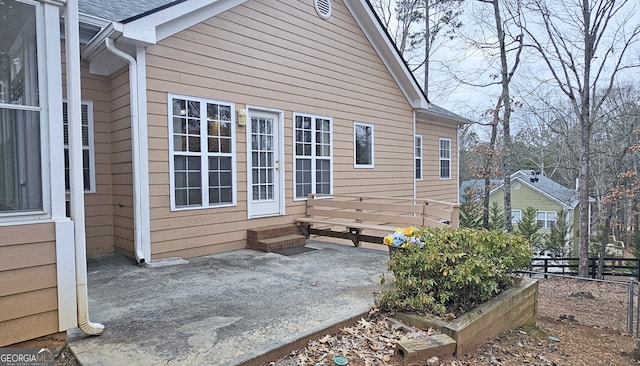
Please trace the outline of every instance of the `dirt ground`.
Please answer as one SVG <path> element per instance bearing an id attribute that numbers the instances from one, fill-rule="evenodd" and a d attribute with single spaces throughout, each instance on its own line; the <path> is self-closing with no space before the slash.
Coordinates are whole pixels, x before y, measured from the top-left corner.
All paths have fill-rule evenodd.
<path id="1" fill-rule="evenodd" d="M 608 365 L 613 366 L 640 365 L 639 361 L 634 361 L 632 355 L 636 346 L 636 338 L 627 335 L 628 287 L 624 284 L 598 283 L 557 278 L 539 281 L 539 315 L 536 327 L 523 327 L 506 333 L 482 346 L 476 353 L 457 359 L 451 357 L 438 360 L 440 366 L 464 366 L 559 365 L 575 366 Z M 280 366 L 325 364 L 333 365 L 333 357 L 346 355 L 351 366 L 376 365 L 402 365 L 402 361 L 395 353 L 395 339 L 407 334 L 398 331 L 382 316 L 359 322 L 349 329 L 338 334 L 328 335 L 312 341 L 306 349 L 297 350 L 285 359 L 267 364 Z M 49 337 L 40 341 L 25 343 L 20 347 L 55 347 L 57 356 L 56 366 L 77 366 L 78 362 L 60 337 L 53 339 Z M 425 329 L 426 334 L 434 331 Z"/>
<path id="2" fill-rule="evenodd" d="M 452 357 L 442 358 L 432 365 L 448 366 L 511 365 L 559 365 L 575 366 L 608 365 L 613 366 L 640 365 L 632 356 L 636 345 L 636 338 L 627 335 L 627 317 L 628 287 L 624 284 L 591 282 L 556 278 L 539 281 L 539 315 L 536 327 L 522 327 L 506 333 L 482 346 L 475 353 L 456 359 Z M 346 356 L 350 365 L 360 366 L 377 365 L 403 365 L 401 358 L 395 354 L 394 336 L 398 340 L 402 335 L 391 331 L 392 326 L 383 315 L 360 323 L 340 333 L 328 336 L 310 342 L 307 348 L 294 351 L 289 357 L 267 364 L 273 366 L 306 365 L 334 365 L 333 358 L 337 356 Z M 415 365 L 427 365 L 426 360 Z M 381 348 L 382 343 L 388 346 Z"/>

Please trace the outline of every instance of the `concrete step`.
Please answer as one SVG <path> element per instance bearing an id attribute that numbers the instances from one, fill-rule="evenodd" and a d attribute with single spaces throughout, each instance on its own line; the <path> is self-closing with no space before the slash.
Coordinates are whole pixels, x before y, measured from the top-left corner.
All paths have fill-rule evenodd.
<path id="1" fill-rule="evenodd" d="M 294 234 L 260 240 L 253 243 L 248 246 L 250 250 L 251 249 L 257 250 L 265 252 L 269 252 L 295 247 L 303 247 L 306 243 L 306 238 L 304 235 Z"/>

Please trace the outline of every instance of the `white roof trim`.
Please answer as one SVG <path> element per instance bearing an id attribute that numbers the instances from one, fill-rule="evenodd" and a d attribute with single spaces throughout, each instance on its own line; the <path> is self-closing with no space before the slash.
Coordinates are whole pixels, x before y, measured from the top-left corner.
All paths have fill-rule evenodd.
<path id="1" fill-rule="evenodd" d="M 124 24 L 123 31 L 123 36 L 133 40 L 151 44 L 154 44 L 163 39 L 206 20 L 247 1 L 248 0 L 190 0 L 174 5 Z"/>
<path id="2" fill-rule="evenodd" d="M 406 98 L 413 108 L 418 109 L 429 109 L 429 103 L 407 67 L 384 30 L 378 21 L 372 10 L 365 0 L 345 0 L 344 3 L 351 13 L 385 65 L 402 91 Z"/>

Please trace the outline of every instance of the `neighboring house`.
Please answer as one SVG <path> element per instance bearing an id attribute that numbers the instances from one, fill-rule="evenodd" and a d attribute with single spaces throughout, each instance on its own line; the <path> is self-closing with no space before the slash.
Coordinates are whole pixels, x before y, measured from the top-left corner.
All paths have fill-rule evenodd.
<path id="1" fill-rule="evenodd" d="M 309 193 L 356 194 L 432 199 L 457 203 L 457 128 L 466 120 L 428 102 L 366 0 L 300 0 L 296 1 L 218 0 L 80 1 L 78 14 L 75 0 L 1 1 L 0 82 L 0 331 L 0 346 L 87 325 L 87 318 L 79 319 L 86 310 L 86 278 L 85 255 L 116 252 L 135 258 L 140 263 L 171 257 L 188 257 L 245 248 L 248 228 L 289 223 L 305 213 L 305 199 Z M 84 194 L 69 194 L 70 181 L 84 187 Z M 60 33 L 63 13 L 68 26 L 65 38 Z M 80 43 L 81 63 L 74 59 Z"/>
<path id="2" fill-rule="evenodd" d="M 576 249 L 578 243 L 577 238 L 579 227 L 579 192 L 575 189 L 567 188 L 537 172 L 529 170 L 519 170 L 511 175 L 511 192 L 512 224 L 517 224 L 521 219 L 523 211 L 528 207 L 532 207 L 537 210 L 537 221 L 541 228 L 541 232 L 549 232 L 551 227 L 556 223 L 558 211 L 563 210 L 567 212 L 567 219 L 571 227 L 570 239 Z M 490 202 L 496 202 L 504 208 L 503 180 L 491 180 Z M 462 195 L 467 189 L 473 189 L 474 195 L 481 196 L 484 189 L 484 180 L 476 179 L 462 182 L 460 190 Z M 594 198 L 590 198 L 590 202 L 595 202 Z"/>

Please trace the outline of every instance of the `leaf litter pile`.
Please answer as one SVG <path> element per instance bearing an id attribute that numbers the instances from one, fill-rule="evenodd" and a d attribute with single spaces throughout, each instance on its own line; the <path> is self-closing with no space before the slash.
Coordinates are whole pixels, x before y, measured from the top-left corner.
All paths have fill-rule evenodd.
<path id="1" fill-rule="evenodd" d="M 437 332 L 433 328 L 425 331 L 407 326 L 381 312 L 377 308 L 373 308 L 368 314 L 367 319 L 362 318 L 352 326 L 342 328 L 337 334 L 328 334 L 318 339 L 309 341 L 306 348 L 294 351 L 283 359 L 269 364 L 273 366 L 288 365 L 335 365 L 333 358 L 338 357 L 343 357 L 347 359 L 349 365 L 361 365 L 368 366 L 396 364 L 397 358 L 395 354 L 397 342 L 403 339 L 409 339 L 430 336 Z"/>

